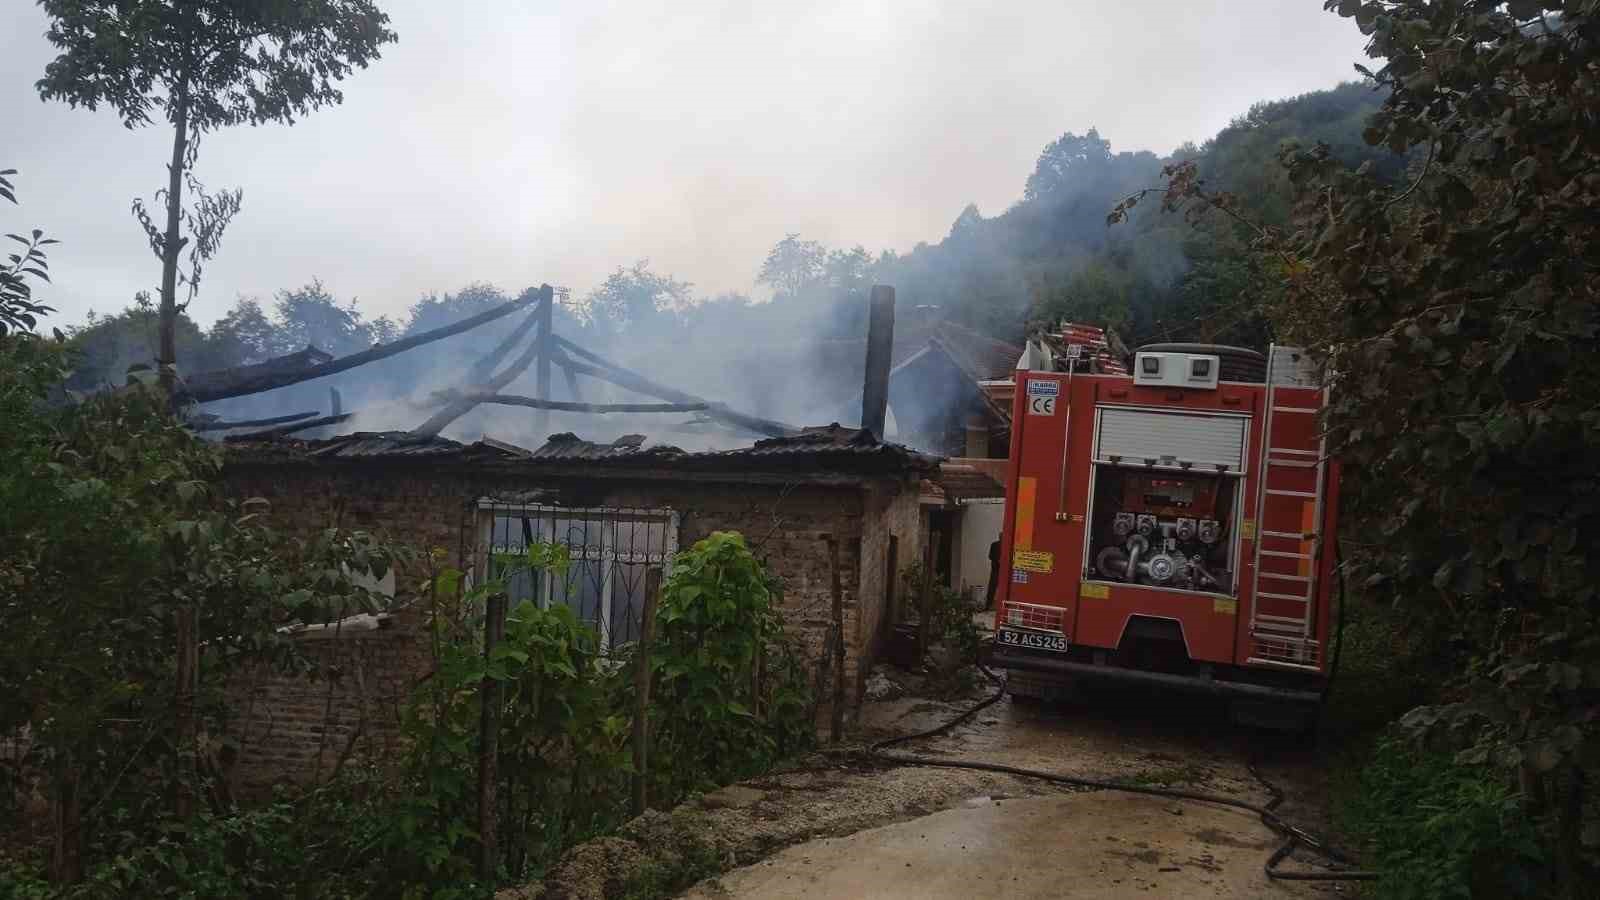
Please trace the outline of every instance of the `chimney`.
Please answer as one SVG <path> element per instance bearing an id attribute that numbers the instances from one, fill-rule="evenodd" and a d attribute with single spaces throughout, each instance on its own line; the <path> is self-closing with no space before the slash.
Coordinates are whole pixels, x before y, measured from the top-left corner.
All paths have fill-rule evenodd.
<path id="1" fill-rule="evenodd" d="M 895 292 L 892 286 L 876 285 L 871 288 L 861 427 L 879 439 L 883 438 L 887 410 L 895 312 Z"/>

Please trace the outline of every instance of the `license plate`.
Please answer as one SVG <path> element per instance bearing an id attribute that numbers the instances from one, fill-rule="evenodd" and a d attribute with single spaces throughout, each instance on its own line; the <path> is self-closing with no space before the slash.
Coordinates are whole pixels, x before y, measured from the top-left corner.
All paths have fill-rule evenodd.
<path id="1" fill-rule="evenodd" d="M 1060 634 L 1040 633 L 1003 629 L 997 632 L 997 640 L 1001 645 L 1030 649 L 1057 652 L 1065 652 L 1068 648 L 1066 637 Z"/>

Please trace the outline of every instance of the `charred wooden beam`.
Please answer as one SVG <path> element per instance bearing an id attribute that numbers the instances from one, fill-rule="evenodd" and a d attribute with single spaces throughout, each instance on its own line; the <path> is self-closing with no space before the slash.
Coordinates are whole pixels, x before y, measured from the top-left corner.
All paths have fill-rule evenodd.
<path id="1" fill-rule="evenodd" d="M 604 365 L 596 365 L 572 359 L 568 368 L 576 373 L 583 374 L 623 387 L 638 393 L 673 402 L 690 403 L 705 402 L 702 398 L 655 383 L 644 377 L 621 368 Z"/>
<path id="2" fill-rule="evenodd" d="M 770 437 L 790 437 L 800 433 L 800 429 L 785 423 L 753 416 L 739 412 L 721 403 L 711 403 L 706 411 L 707 415 L 733 425 Z"/>
<path id="3" fill-rule="evenodd" d="M 288 425 L 240 434 L 226 436 L 224 440 L 231 442 L 259 440 L 281 436 L 320 426 L 341 423 L 353 418 L 354 412 L 326 416 Z"/>
<path id="4" fill-rule="evenodd" d="M 478 401 L 465 399 L 468 394 L 496 394 L 528 369 L 538 354 L 540 343 L 536 337 L 529 342 L 523 353 L 504 370 L 482 385 L 474 385 L 470 391 L 458 395 L 442 409 L 416 428 L 411 433 L 418 436 L 433 436 L 438 434 L 446 427 L 478 405 Z"/>
<path id="5" fill-rule="evenodd" d="M 468 383 L 482 383 L 491 377 L 495 369 L 507 355 L 538 323 L 540 319 L 539 310 L 534 310 L 490 352 L 476 363 L 468 376 Z M 530 289 L 523 296 L 538 295 L 536 289 Z"/>
<path id="6" fill-rule="evenodd" d="M 592 364 L 572 360 L 569 368 L 573 371 L 603 380 L 642 394 L 677 403 L 707 403 L 707 415 L 767 436 L 784 437 L 799 434 L 799 429 L 784 423 L 745 414 L 732 409 L 725 404 L 709 402 L 701 398 L 654 382 L 639 374 L 618 366 L 558 335 L 554 340 L 561 348 L 587 360 Z"/>
<path id="7" fill-rule="evenodd" d="M 319 415 L 316 411 L 309 411 L 259 419 L 231 421 L 208 421 L 189 424 L 190 430 L 197 432 L 217 431 L 245 427 L 257 427 L 284 424 Z"/>
<path id="8" fill-rule="evenodd" d="M 547 284 L 541 291 L 540 303 L 535 312 L 539 318 L 539 349 L 535 364 L 536 398 L 542 400 L 550 400 L 551 364 L 554 349 L 553 314 L 554 299 L 552 291 Z M 534 427 L 536 434 L 547 432 L 549 419 L 548 410 L 541 410 L 535 418 Z"/>
<path id="9" fill-rule="evenodd" d="M 202 402 L 249 395 L 335 374 L 392 356 L 472 329 L 509 314 L 527 305 L 533 298 L 526 294 L 517 299 L 456 323 L 323 363 L 293 369 L 250 367 L 242 367 L 197 374 L 188 378 L 180 388 L 180 394 L 187 399 Z"/>
<path id="10" fill-rule="evenodd" d="M 711 404 L 703 402 L 687 403 L 612 403 L 606 404 L 545 400 L 523 396 L 486 393 L 466 393 L 459 398 L 464 401 L 519 406 L 541 410 L 589 413 L 678 413 L 707 411 Z"/>

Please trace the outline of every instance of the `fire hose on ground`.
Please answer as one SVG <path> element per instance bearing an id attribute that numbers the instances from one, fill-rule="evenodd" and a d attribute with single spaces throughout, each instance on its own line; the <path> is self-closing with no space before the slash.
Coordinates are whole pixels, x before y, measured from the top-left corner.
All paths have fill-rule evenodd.
<path id="1" fill-rule="evenodd" d="M 1253 763 L 1247 765 L 1249 772 L 1272 796 L 1265 804 L 1259 804 L 1219 794 L 1073 776 L 982 761 L 963 761 L 888 751 L 889 747 L 944 734 L 1000 700 L 1005 694 L 1005 681 L 981 663 L 978 668 L 997 687 L 993 694 L 947 722 L 925 731 L 891 738 L 872 744 L 867 751 L 870 756 L 893 764 L 976 770 L 1036 779 L 1069 786 L 1130 793 L 1231 807 L 1256 814 L 1264 825 L 1284 839 L 1284 843 L 1270 855 L 1262 868 L 1270 879 L 1289 881 L 1371 881 L 1379 878 L 1376 872 L 1353 869 L 1337 869 L 1325 872 L 1284 871 L 1279 868 L 1301 846 L 1340 866 L 1354 866 L 1354 860 L 1322 838 L 1284 820 L 1274 811 L 1284 800 L 1284 793 L 1264 777 Z M 1341 601 L 1341 633 L 1343 608 Z"/>

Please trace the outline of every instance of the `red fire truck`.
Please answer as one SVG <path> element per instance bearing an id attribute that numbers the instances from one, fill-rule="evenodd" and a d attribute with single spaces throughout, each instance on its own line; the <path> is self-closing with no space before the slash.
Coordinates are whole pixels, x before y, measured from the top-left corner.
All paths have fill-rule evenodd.
<path id="1" fill-rule="evenodd" d="M 1111 679 L 1227 696 L 1236 718 L 1263 724 L 1305 723 L 1326 682 L 1339 469 L 1325 453 L 1318 417 L 1327 397 L 1313 364 L 1295 349 L 1274 346 L 1267 353 L 1210 345 L 1151 345 L 1134 352 L 1131 370 L 1108 349 L 1101 329 L 1068 325 L 1060 334 L 1030 342 L 1016 374 L 993 663 L 1007 668 L 1012 692 L 1041 697 L 1075 683 Z"/>

